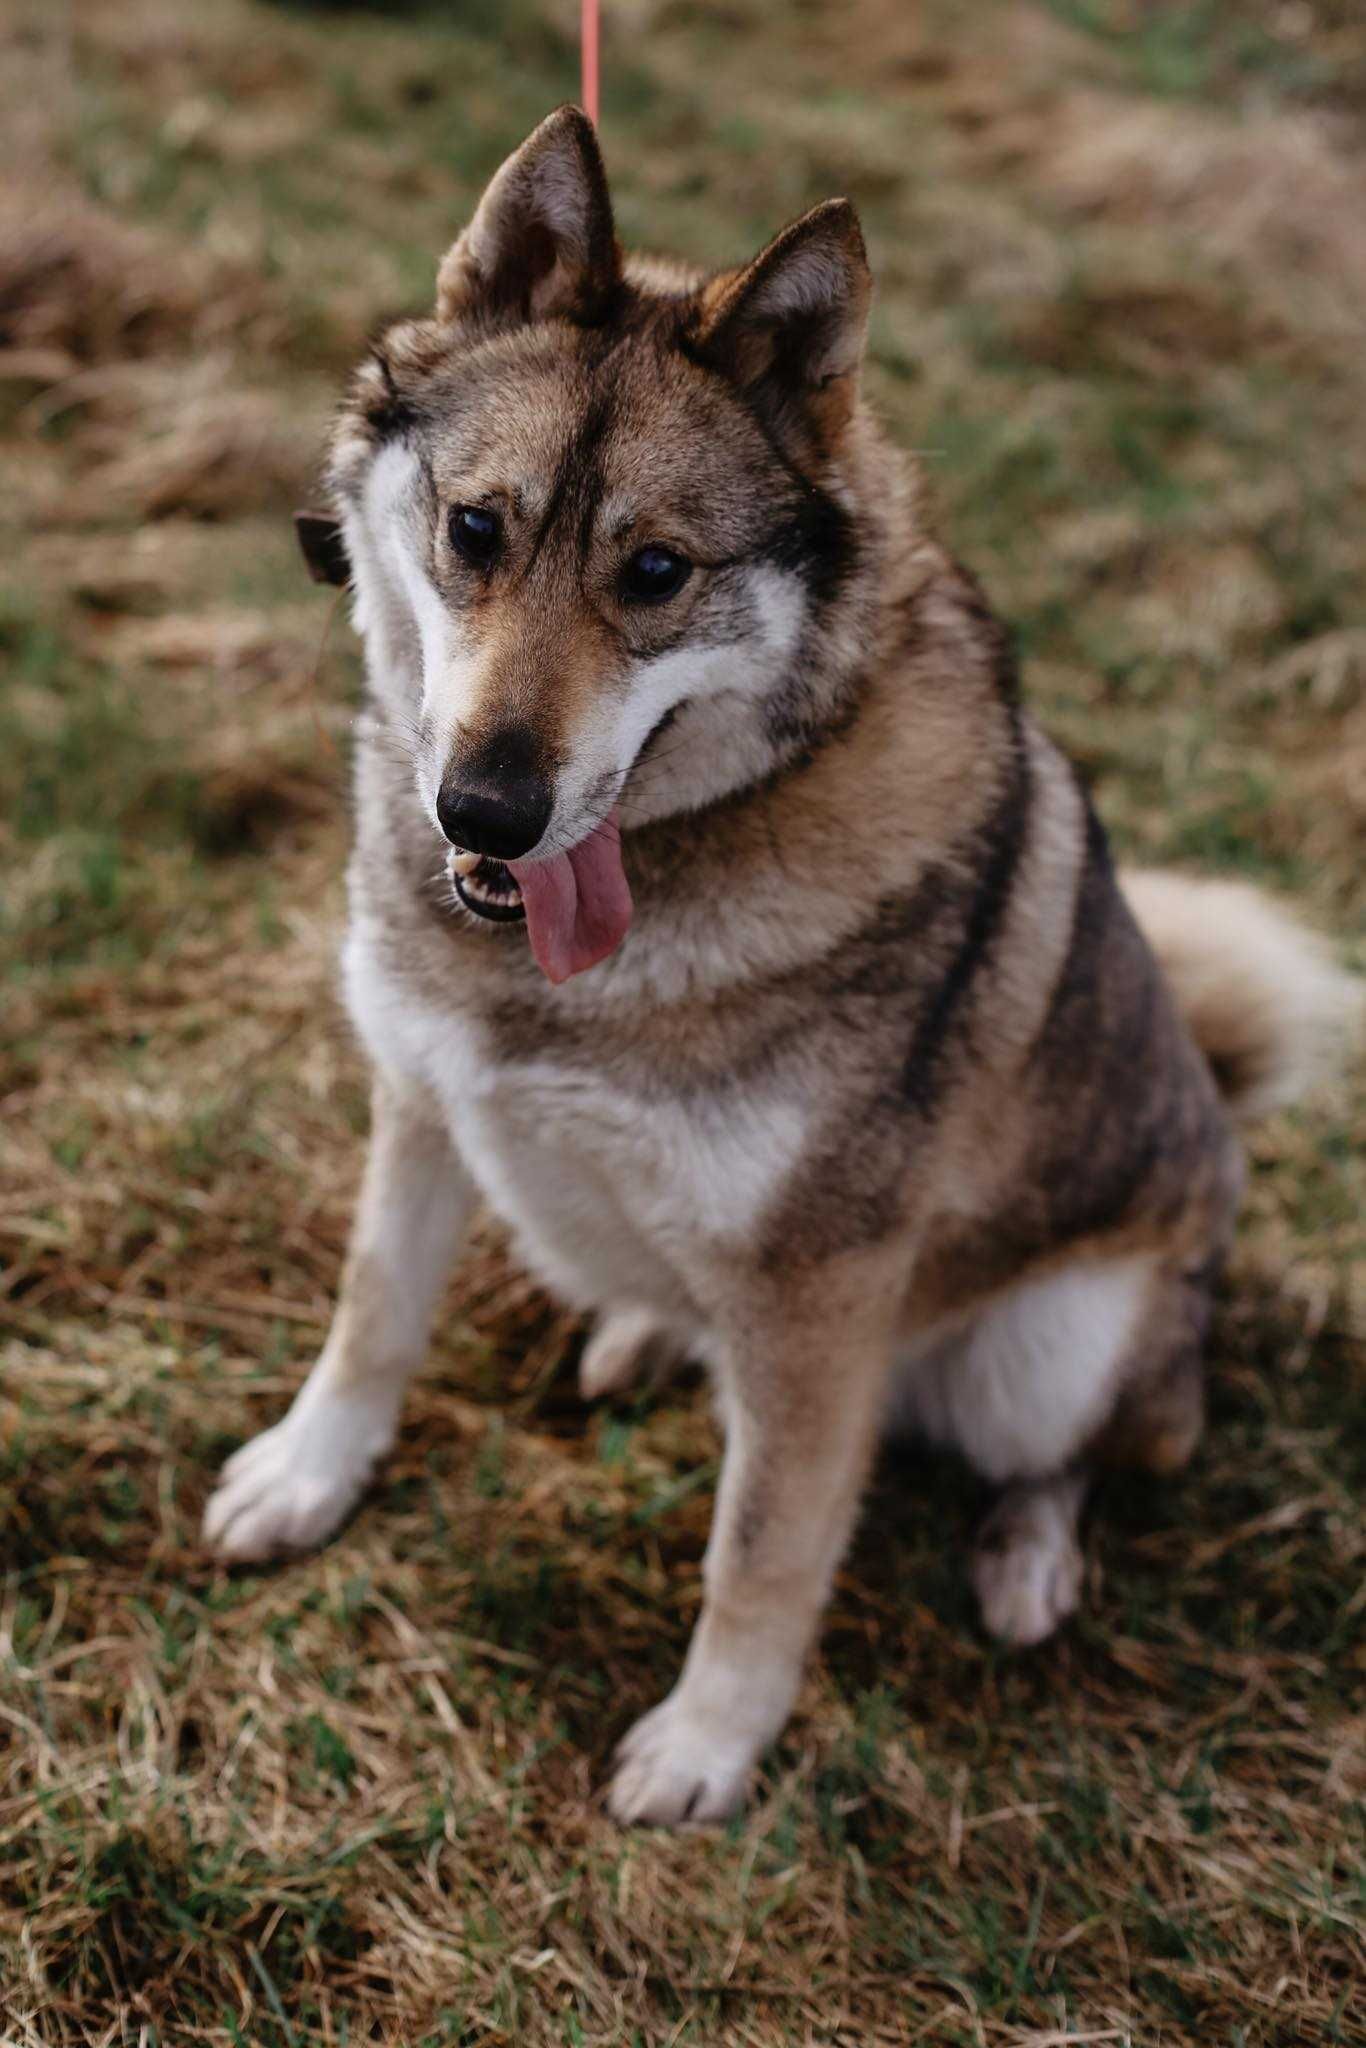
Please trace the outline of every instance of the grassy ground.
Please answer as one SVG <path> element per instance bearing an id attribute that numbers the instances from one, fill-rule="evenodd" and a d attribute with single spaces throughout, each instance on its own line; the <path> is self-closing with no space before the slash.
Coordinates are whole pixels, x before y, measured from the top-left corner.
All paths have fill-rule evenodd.
<path id="1" fill-rule="evenodd" d="M 1364 2043 L 1366 1175 L 1361 1091 L 1257 1132 L 1247 1217 L 1212 1353 L 1212 1432 L 1189 1475 L 1106 1496 L 1094 1530 L 1088 1612 L 1056 1645 L 1007 1657 L 978 1635 L 960 1563 L 975 1492 L 952 1468 L 902 1461 L 884 1469 L 799 1710 L 745 1819 L 719 1838 L 622 1835 L 596 1803 L 612 1742 L 670 1680 L 694 1613 L 716 1451 L 699 1391 L 588 1413 L 571 1391 L 572 1333 L 482 1241 L 375 1498 L 327 1553 L 272 1573 L 226 1574 L 199 1551 L 196 1520 L 223 1453 L 281 1409 L 324 1329 L 362 1149 L 364 1078 L 332 997 L 355 652 L 295 563 L 289 529 L 339 374 L 377 317 L 425 302 L 435 258 L 502 152 L 575 84 L 570 3 L 356 9 L 174 0 L 13 0 L 0 65 L 0 650 L 3 1382 L 0 1409 L 0 2042 L 19 2043 L 753 2044 Z M 733 261 L 804 203 L 845 190 L 862 205 L 880 281 L 874 372 L 884 406 L 936 477 L 947 527 L 1021 631 L 1035 700 L 1083 762 L 1125 850 L 1257 877 L 1292 894 L 1361 961 L 1366 875 L 1366 629 L 1359 601 L 1366 456 L 1366 38 L 1353 0 L 1258 6 L 1091 0 L 1005 5 L 624 0 L 609 9 L 605 130 L 626 237 Z"/>

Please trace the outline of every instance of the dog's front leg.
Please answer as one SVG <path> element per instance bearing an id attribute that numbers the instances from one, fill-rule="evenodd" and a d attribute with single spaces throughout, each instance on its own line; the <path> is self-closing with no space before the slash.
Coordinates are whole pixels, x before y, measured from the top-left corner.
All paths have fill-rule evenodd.
<path id="1" fill-rule="evenodd" d="M 727 1440 L 713 1529 L 704 1566 L 704 1604 L 679 1681 L 665 1700 L 631 1729 L 619 1751 L 608 1803 L 621 1821 L 664 1824 L 721 1820 L 741 1802 L 753 1763 L 786 1721 L 799 1687 L 804 1659 L 854 1520 L 885 1398 L 896 1297 L 895 1279 L 882 1261 L 850 1260 L 748 1302 L 722 1326 L 718 1373 Z"/>
<path id="2" fill-rule="evenodd" d="M 330 1536 L 359 1499 L 376 1462 L 393 1440 L 404 1391 L 424 1356 L 432 1316 L 474 1201 L 473 1185 L 448 1136 L 439 1105 L 407 1083 L 377 1075 L 373 1089 L 370 1149 L 336 1313 L 319 1359 L 284 1419 L 246 1444 L 227 1462 L 204 1516 L 204 1539 L 223 1556 L 236 1560 L 259 1559 L 276 1551 L 311 1547 Z"/>

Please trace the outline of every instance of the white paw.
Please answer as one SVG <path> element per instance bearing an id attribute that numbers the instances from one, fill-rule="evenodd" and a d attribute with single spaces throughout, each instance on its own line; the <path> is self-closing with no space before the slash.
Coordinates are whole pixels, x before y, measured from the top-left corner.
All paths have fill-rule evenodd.
<path id="1" fill-rule="evenodd" d="M 1078 1606 L 1082 1589 L 1083 1557 L 1073 1529 L 1056 1513 L 1039 1513 L 993 1518 L 973 1559 L 972 1576 L 986 1629 L 999 1640 L 1022 1648 L 1044 1641 Z"/>
<path id="2" fill-rule="evenodd" d="M 393 1439 L 393 1403 L 358 1395 L 345 1396 L 314 1388 L 310 1381 L 283 1420 L 251 1440 L 229 1458 L 204 1514 L 203 1540 L 222 1557 L 236 1561 L 258 1561 L 278 1552 L 308 1549 L 324 1542 L 350 1513 L 366 1487 L 376 1461 Z"/>
<path id="3" fill-rule="evenodd" d="M 664 1825 L 714 1823 L 726 1819 L 742 1805 L 758 1746 L 751 1740 L 724 1733 L 710 1720 L 698 1716 L 677 1690 L 634 1724 L 618 1748 L 608 1802 L 610 1812 L 621 1823 Z"/>
<path id="4" fill-rule="evenodd" d="M 582 1399 L 589 1400 L 624 1390 L 643 1377 L 662 1379 L 672 1361 L 672 1347 L 654 1315 L 649 1310 L 629 1308 L 610 1312 L 598 1324 L 583 1350 L 579 1370 L 579 1388 Z"/>

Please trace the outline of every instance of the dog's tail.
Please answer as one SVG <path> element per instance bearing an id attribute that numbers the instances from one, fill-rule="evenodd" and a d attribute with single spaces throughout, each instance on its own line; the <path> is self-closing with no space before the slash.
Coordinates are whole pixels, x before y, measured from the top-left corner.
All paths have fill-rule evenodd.
<path id="1" fill-rule="evenodd" d="M 1261 892 L 1243 883 L 1191 878 L 1164 871 L 1130 871 L 1119 877 L 1128 903 L 1158 959 L 1192 1035 L 1206 1056 L 1221 1092 L 1239 1118 L 1253 1119 L 1295 1099 L 1339 1067 L 1363 1021 L 1363 985 L 1336 966 L 1324 942 Z"/>

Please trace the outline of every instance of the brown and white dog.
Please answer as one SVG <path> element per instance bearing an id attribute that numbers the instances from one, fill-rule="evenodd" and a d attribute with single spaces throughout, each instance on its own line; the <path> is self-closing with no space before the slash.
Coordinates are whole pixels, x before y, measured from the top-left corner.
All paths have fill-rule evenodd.
<path id="1" fill-rule="evenodd" d="M 485 1196 L 548 1288 L 598 1320 L 582 1364 L 587 1394 L 623 1385 L 649 1354 L 703 1359 L 713 1375 L 727 1444 L 699 1621 L 679 1683 L 621 1744 L 609 1800 L 621 1819 L 672 1823 L 726 1815 L 787 1714 L 881 1432 L 906 1427 L 959 1450 L 1002 1492 L 971 1562 L 986 1628 L 1011 1643 L 1037 1642 L 1077 1605 L 1078 1517 L 1091 1468 L 1108 1459 L 1166 1472 L 1190 1456 L 1202 1426 L 1200 1350 L 1240 1191 L 1240 1150 L 1229 1118 L 1293 1094 L 1352 999 L 1313 941 L 1246 888 L 1147 875 L 1116 883 L 1103 834 L 1071 768 L 1022 709 L 1007 639 L 975 584 L 928 531 L 916 476 L 872 424 L 858 391 L 870 281 L 855 213 L 841 200 L 815 208 L 742 269 L 713 277 L 620 254 L 593 129 L 572 107 L 549 117 L 503 168 L 440 268 L 434 317 L 394 327 L 359 371 L 335 431 L 329 472 L 341 532 L 305 527 L 326 574 L 351 579 L 368 668 L 345 971 L 350 1010 L 375 1066 L 372 1147 L 333 1331 L 289 1414 L 230 1460 L 205 1517 L 208 1542 L 232 1560 L 318 1543 L 350 1512 L 387 1445 L 473 1204 Z"/>

